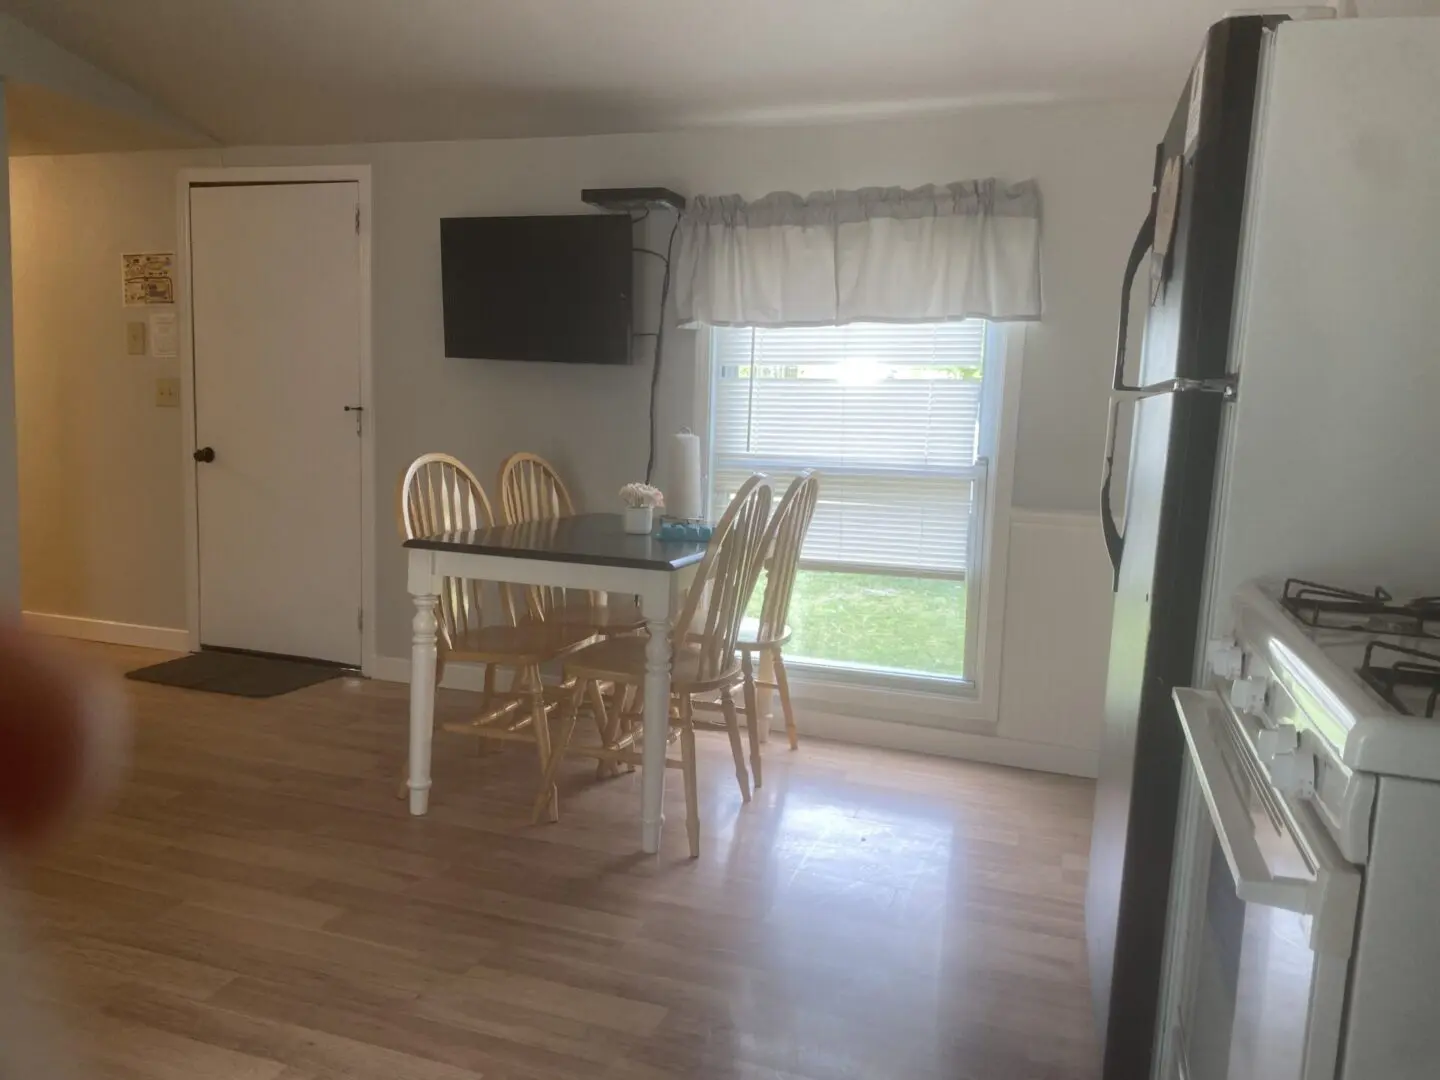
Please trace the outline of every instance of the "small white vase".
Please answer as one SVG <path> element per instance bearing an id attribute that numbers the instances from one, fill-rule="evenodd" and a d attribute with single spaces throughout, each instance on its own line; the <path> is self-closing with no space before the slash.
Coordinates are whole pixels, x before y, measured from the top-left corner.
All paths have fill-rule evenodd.
<path id="1" fill-rule="evenodd" d="M 653 525 L 654 508 L 649 506 L 640 507 L 626 507 L 623 512 L 623 527 L 625 532 L 629 534 L 648 534 L 652 531 Z"/>

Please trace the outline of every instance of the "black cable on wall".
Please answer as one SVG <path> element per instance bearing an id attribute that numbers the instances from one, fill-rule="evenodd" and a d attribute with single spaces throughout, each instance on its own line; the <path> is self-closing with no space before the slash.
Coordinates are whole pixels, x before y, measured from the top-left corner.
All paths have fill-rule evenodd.
<path id="1" fill-rule="evenodd" d="M 634 250 L 661 258 L 665 267 L 661 287 L 658 328 L 654 335 L 656 342 L 650 383 L 648 415 L 648 453 L 645 477 L 646 484 L 651 482 L 654 470 L 657 447 L 657 389 L 662 367 L 668 297 L 672 276 L 673 247 L 680 223 L 678 213 L 668 238 L 664 255 L 650 249 L 638 248 Z"/>

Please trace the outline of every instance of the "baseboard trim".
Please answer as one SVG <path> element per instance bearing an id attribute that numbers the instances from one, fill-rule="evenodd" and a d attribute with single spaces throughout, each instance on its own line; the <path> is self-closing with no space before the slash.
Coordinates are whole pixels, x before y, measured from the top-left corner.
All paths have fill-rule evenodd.
<path id="1" fill-rule="evenodd" d="M 483 688 L 483 666 L 456 662 L 447 664 L 441 684 L 443 688 L 480 692 Z M 402 658 L 376 656 L 368 667 L 368 676 L 378 680 L 408 684 L 410 680 L 410 660 Z"/>
<path id="2" fill-rule="evenodd" d="M 993 764 L 1035 771 L 1061 774 L 1094 779 L 1098 773 L 1098 754 L 1093 751 L 1057 745 L 1026 742 L 993 735 L 859 717 L 804 708 L 797 702 L 796 721 L 802 738 L 806 735 L 843 742 Z"/>
<path id="3" fill-rule="evenodd" d="M 83 640 L 177 652 L 187 652 L 189 648 L 189 633 L 185 630 L 29 611 L 23 611 L 22 623 L 25 628 L 34 632 Z"/>
<path id="4" fill-rule="evenodd" d="M 975 761 L 1036 771 L 1092 778 L 1098 774 L 1097 752 L 1056 745 L 1033 743 L 991 735 L 853 716 L 817 709 L 797 700 L 797 725 L 801 734 L 848 743 Z M 442 687 L 477 692 L 483 688 L 483 668 L 473 665 L 456 663 L 447 665 Z M 410 662 L 400 657 L 375 657 L 371 666 L 371 677 L 381 680 L 409 684 Z M 783 721 L 775 701 L 771 728 L 783 734 Z"/>

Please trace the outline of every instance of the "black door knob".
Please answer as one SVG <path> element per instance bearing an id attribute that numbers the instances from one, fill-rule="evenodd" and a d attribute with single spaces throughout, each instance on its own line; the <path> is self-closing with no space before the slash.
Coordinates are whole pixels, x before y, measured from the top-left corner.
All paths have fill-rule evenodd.
<path id="1" fill-rule="evenodd" d="M 196 450 L 193 453 L 194 461 L 208 463 L 215 461 L 215 453 L 212 447 L 207 446 Z"/>

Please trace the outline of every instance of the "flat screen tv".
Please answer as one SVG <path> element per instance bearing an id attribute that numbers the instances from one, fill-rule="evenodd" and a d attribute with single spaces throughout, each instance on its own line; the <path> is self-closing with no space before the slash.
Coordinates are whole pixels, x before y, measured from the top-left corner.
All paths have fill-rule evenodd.
<path id="1" fill-rule="evenodd" d="M 440 220 L 445 351 L 446 357 L 571 363 L 626 364 L 631 359 L 632 223 L 628 215 L 552 216 L 447 218 Z"/>

